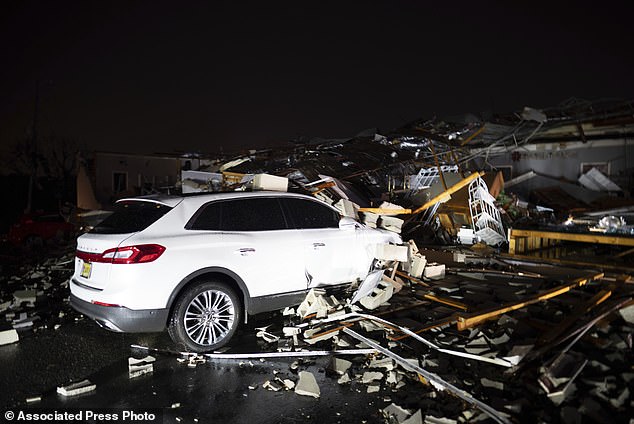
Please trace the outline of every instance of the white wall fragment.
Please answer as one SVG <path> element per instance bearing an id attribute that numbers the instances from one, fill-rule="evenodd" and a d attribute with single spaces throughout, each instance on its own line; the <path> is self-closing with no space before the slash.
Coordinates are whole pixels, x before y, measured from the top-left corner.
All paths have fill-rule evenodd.
<path id="1" fill-rule="evenodd" d="M 147 356 L 144 358 L 138 359 L 131 357 L 128 358 L 128 362 L 129 378 L 134 378 L 146 374 L 153 372 L 153 362 L 155 362 L 155 358 L 151 356 Z"/>
<path id="2" fill-rule="evenodd" d="M 0 345 L 4 345 L 14 343 L 19 341 L 19 336 L 16 330 L 14 329 L 9 329 L 11 330 L 7 330 L 0 332 Z"/>
<path id="3" fill-rule="evenodd" d="M 338 358 L 333 356 L 329 364 L 329 369 L 336 373 L 340 375 L 346 374 L 346 373 L 351 366 L 352 364 L 351 362 L 344 359 Z"/>
<path id="4" fill-rule="evenodd" d="M 385 417 L 387 418 L 388 422 L 392 422 L 391 417 L 395 418 L 397 423 L 402 423 L 411 413 L 407 410 L 394 403 L 392 403 L 385 408 L 381 410 Z"/>
<path id="5" fill-rule="evenodd" d="M 422 413 L 420 409 L 419 409 L 410 417 L 406 420 L 401 423 L 402 424 L 421 424 L 423 423 L 422 418 Z"/>
<path id="6" fill-rule="evenodd" d="M 295 391 L 298 395 L 309 396 L 316 398 L 319 398 L 320 394 L 320 389 L 313 374 L 307 371 L 299 371 L 299 380 L 295 387 Z"/>
<path id="7" fill-rule="evenodd" d="M 634 324 L 634 304 L 633 304 L 620 309 L 619 308 L 619 313 L 626 322 L 630 324 Z"/>

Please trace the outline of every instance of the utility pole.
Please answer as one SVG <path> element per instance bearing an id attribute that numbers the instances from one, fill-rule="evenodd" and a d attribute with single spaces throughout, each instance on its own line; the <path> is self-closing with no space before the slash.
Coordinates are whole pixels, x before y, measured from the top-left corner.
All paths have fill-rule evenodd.
<path id="1" fill-rule="evenodd" d="M 38 119 L 39 97 L 39 80 L 37 80 L 35 90 L 35 100 L 32 127 L 32 135 L 29 148 L 27 153 L 29 154 L 31 161 L 31 172 L 29 180 L 27 204 L 25 213 L 31 213 L 33 201 L 33 190 L 37 176 L 37 125 Z"/>

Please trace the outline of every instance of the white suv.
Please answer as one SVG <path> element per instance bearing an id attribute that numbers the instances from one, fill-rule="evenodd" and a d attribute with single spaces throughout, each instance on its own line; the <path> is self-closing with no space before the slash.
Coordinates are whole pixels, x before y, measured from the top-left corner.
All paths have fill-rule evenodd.
<path id="1" fill-rule="evenodd" d="M 216 349 L 226 344 L 234 333 L 240 321 L 250 315 L 300 303 L 309 289 L 319 286 L 345 284 L 364 278 L 372 265 L 377 244 L 402 242 L 397 234 L 364 226 L 349 218 L 341 218 L 336 209 L 311 197 L 292 193 L 256 192 L 241 193 L 233 192 L 180 197 L 165 196 L 124 199 L 117 202 L 114 213 L 88 233 L 78 237 L 74 276 L 70 280 L 72 306 L 107 329 L 122 332 L 140 332 L 163 331 L 166 326 L 172 339 L 192 351 L 200 352 Z"/>

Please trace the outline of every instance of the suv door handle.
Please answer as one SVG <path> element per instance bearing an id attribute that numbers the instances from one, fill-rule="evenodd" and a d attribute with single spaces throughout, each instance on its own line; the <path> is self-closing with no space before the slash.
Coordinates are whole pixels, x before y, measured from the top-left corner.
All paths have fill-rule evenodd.
<path id="1" fill-rule="evenodd" d="M 251 253 L 255 253 L 255 248 L 241 248 L 236 250 L 233 252 L 242 256 L 245 256 Z"/>
<path id="2" fill-rule="evenodd" d="M 319 242 L 315 242 L 312 244 L 314 249 L 316 250 L 322 247 L 324 247 L 326 246 L 325 243 Z"/>

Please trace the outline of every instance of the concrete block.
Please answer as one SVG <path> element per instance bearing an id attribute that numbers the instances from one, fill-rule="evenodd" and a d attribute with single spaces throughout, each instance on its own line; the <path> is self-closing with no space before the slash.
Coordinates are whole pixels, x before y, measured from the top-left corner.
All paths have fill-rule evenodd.
<path id="1" fill-rule="evenodd" d="M 281 177 L 268 174 L 256 174 L 253 178 L 253 190 L 264 190 L 279 191 L 286 192 L 288 189 L 288 179 L 285 177 Z"/>
<path id="2" fill-rule="evenodd" d="M 0 345 L 4 345 L 13 343 L 18 342 L 19 338 L 19 336 L 16 330 L 14 329 L 4 331 L 0 332 Z"/>
<path id="3" fill-rule="evenodd" d="M 404 220 L 395 217 L 389 216 L 381 215 L 381 219 L 379 223 L 381 228 L 397 233 L 400 233 Z"/>
<path id="4" fill-rule="evenodd" d="M 420 279 L 424 271 L 427 261 L 425 256 L 419 253 L 415 253 L 411 258 L 409 269 L 409 275 L 415 278 Z"/>
<path id="5" fill-rule="evenodd" d="M 377 224 L 380 217 L 380 215 L 369 212 L 363 212 L 362 215 L 362 222 L 369 227 L 373 228 L 377 228 Z"/>
<path id="6" fill-rule="evenodd" d="M 424 274 L 423 274 L 425 278 L 434 279 L 441 279 L 445 277 L 445 264 L 430 263 L 432 264 L 427 264 L 424 270 Z"/>
<path id="7" fill-rule="evenodd" d="M 372 310 L 378 308 L 382 304 L 388 301 L 392 297 L 394 289 L 394 286 L 388 282 L 387 283 L 382 281 L 377 286 L 369 295 L 364 297 L 359 301 L 361 305 L 368 309 Z"/>
<path id="8" fill-rule="evenodd" d="M 453 254 L 453 258 L 454 262 L 463 263 L 465 263 L 466 259 L 466 254 L 458 252 L 454 252 Z"/>
<path id="9" fill-rule="evenodd" d="M 307 371 L 299 371 L 299 380 L 295 387 L 295 391 L 298 395 L 309 396 L 316 398 L 319 398 L 320 394 L 320 389 L 313 374 Z"/>
<path id="10" fill-rule="evenodd" d="M 74 396 L 90 392 L 96 390 L 96 385 L 92 383 L 87 379 L 80 382 L 71 384 L 70 385 L 57 387 L 57 393 L 63 396 Z"/>
<path id="11" fill-rule="evenodd" d="M 333 206 L 338 209 L 343 216 L 350 217 L 358 220 L 358 211 L 360 207 L 355 203 L 349 200 L 343 198 L 336 202 Z"/>
<path id="12" fill-rule="evenodd" d="M 377 259 L 384 260 L 404 262 L 408 262 L 408 246 L 399 246 L 391 244 L 377 244 L 375 256 Z"/>

